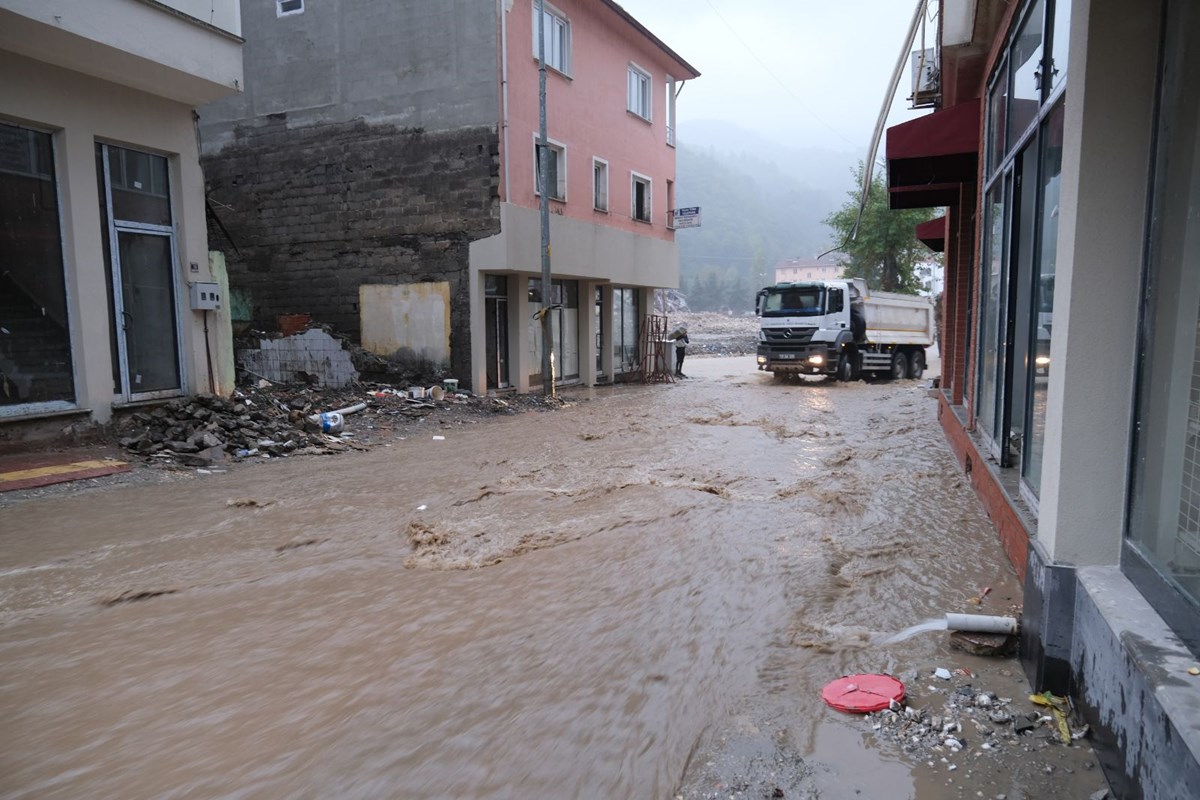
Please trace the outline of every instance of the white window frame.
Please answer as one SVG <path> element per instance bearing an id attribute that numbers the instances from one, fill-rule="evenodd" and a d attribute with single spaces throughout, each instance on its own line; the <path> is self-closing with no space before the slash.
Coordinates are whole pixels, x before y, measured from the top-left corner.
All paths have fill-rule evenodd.
<path id="1" fill-rule="evenodd" d="M 633 220 L 644 223 L 652 224 L 653 212 L 653 180 L 648 176 L 631 170 L 631 197 L 630 216 Z M 638 217 L 636 197 L 637 193 L 637 187 L 638 183 L 644 183 L 646 187 L 645 218 Z"/>
<path id="2" fill-rule="evenodd" d="M 551 192 L 548 199 L 565 203 L 567 198 L 567 149 L 565 144 L 547 137 L 547 143 L 552 153 L 556 154 L 557 162 L 557 179 L 559 196 Z M 533 181 L 535 197 L 540 195 L 538 175 L 539 171 L 538 147 L 540 143 L 540 136 L 536 131 L 533 135 L 534 153 L 535 157 L 533 167 Z"/>
<path id="3" fill-rule="evenodd" d="M 609 188 L 610 184 L 610 171 L 608 161 L 599 157 L 593 157 L 593 166 L 592 170 L 593 182 L 593 207 L 595 211 L 609 213 L 611 204 Z M 597 181 L 597 167 L 602 167 L 603 193 L 602 198 L 599 192 L 601 188 Z"/>
<path id="4" fill-rule="evenodd" d="M 627 111 L 648 122 L 652 121 L 652 78 L 651 73 L 632 62 L 628 65 L 627 76 Z"/>
<path id="5" fill-rule="evenodd" d="M 677 85 L 675 80 L 672 76 L 668 75 L 666 79 L 666 142 L 668 146 L 675 147 L 676 124 L 676 101 Z"/>
<path id="6" fill-rule="evenodd" d="M 571 74 L 572 52 L 572 34 L 570 21 L 566 14 L 549 3 L 545 3 L 544 8 L 546 15 L 551 19 L 547 22 L 553 21 L 561 25 L 562 39 L 560 44 L 561 54 L 561 63 L 556 63 L 553 57 L 552 48 L 548 48 L 545 55 L 547 67 L 569 78 Z M 531 3 L 532 9 L 532 55 L 535 61 L 539 58 L 538 25 L 538 4 L 535 0 Z M 548 24 L 548 34 L 553 38 L 553 26 Z"/>
<path id="7" fill-rule="evenodd" d="M 276 4 L 277 18 L 288 16 L 301 14 L 305 12 L 304 0 L 276 0 Z M 293 8 L 289 10 L 285 10 L 284 6 L 285 2 L 290 3 L 299 3 L 298 8 Z"/>

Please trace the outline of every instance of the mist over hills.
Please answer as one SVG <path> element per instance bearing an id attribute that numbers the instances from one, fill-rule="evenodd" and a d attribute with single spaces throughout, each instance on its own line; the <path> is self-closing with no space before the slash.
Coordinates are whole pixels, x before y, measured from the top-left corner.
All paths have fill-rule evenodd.
<path id="1" fill-rule="evenodd" d="M 772 267 L 784 257 L 811 257 L 831 247 L 830 233 L 822 221 L 844 203 L 853 182 L 852 169 L 861 155 L 846 149 L 793 148 L 724 121 L 689 121 L 682 127 L 677 152 L 677 207 L 701 206 L 702 228 L 681 230 L 676 234 L 681 258 L 681 286 L 691 306 L 698 310 L 731 309 L 738 312 L 753 307 L 754 290 L 773 281 Z"/>

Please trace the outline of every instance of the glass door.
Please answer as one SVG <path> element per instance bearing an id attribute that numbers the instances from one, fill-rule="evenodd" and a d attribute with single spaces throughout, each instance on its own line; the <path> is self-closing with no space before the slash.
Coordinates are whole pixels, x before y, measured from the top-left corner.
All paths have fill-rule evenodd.
<path id="1" fill-rule="evenodd" d="M 180 384 L 179 356 L 175 322 L 177 313 L 174 290 L 172 241 L 169 234 L 137 232 L 119 229 L 117 233 L 121 294 L 121 326 L 125 355 L 125 374 L 130 395 L 179 389 Z"/>
<path id="2" fill-rule="evenodd" d="M 487 275 L 485 279 L 485 344 L 487 367 L 487 380 L 488 388 L 505 388 L 509 387 L 508 353 L 509 340 L 508 333 L 508 283 L 506 275 Z"/>
<path id="3" fill-rule="evenodd" d="M 175 241 L 170 201 L 168 161 L 165 157 L 98 143 L 97 160 L 103 186 L 101 213 L 104 219 L 108 244 L 106 255 L 112 296 L 115 394 L 127 401 L 180 394 L 183 384 Z"/>

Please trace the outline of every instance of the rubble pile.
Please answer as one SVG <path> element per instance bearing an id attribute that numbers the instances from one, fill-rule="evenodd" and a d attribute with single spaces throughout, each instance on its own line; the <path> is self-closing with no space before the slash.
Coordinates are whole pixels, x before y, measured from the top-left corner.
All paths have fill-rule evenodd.
<path id="1" fill-rule="evenodd" d="M 143 456 L 171 458 L 187 466 L 207 466 L 228 456 L 243 458 L 252 455 L 282 456 L 305 448 L 313 448 L 317 451 L 329 449 L 332 442 L 312 425 L 307 431 L 304 408 L 286 410 L 275 404 L 257 403 L 239 393 L 229 399 L 206 395 L 172 400 L 152 410 L 133 414 L 121 423 L 127 434 L 118 441 L 122 446 Z"/>
<path id="2" fill-rule="evenodd" d="M 397 424 L 418 422 L 432 415 L 447 417 L 469 415 L 513 414 L 528 410 L 558 408 L 571 404 L 558 398 L 530 395 L 504 398 L 482 397 L 457 392 L 439 397 L 412 397 L 410 392 L 389 385 L 360 383 L 340 389 L 307 385 L 279 385 L 263 380 L 238 390 L 229 398 L 201 395 L 171 400 L 153 409 L 130 414 L 118 423 L 119 444 L 134 453 L 156 461 L 203 468 L 225 459 L 333 454 L 351 449 L 366 449 L 372 436 L 393 432 Z M 363 411 L 345 420 L 346 433 L 324 431 L 318 415 L 359 404 L 367 405 Z"/>
<path id="3" fill-rule="evenodd" d="M 877 738 L 894 744 L 907 754 L 934 765 L 940 760 L 949 771 L 957 770 L 956 757 L 977 759 L 986 755 L 999 756 L 1005 751 L 1020 749 L 1025 752 L 1035 752 L 1056 743 L 1068 745 L 1088 734 L 1087 725 L 1066 727 L 1065 734 L 1055 714 L 1022 708 L 1025 704 L 990 692 L 978 690 L 968 682 L 943 689 L 930 684 L 927 707 L 921 709 L 910 704 L 893 704 L 891 708 L 865 715 Z"/>

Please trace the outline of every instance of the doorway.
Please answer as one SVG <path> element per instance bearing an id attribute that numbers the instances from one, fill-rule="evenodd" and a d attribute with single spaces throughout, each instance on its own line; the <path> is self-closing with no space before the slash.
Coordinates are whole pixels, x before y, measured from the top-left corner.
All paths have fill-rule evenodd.
<path id="1" fill-rule="evenodd" d="M 506 276 L 498 275 L 485 275 L 485 346 L 487 366 L 487 385 L 489 389 L 503 389 L 510 387 L 509 378 L 508 353 L 509 340 L 508 333 L 508 281 Z"/>
<path id="2" fill-rule="evenodd" d="M 111 320 L 110 340 L 113 351 L 114 393 L 123 401 L 135 401 L 179 394 L 183 385 L 175 235 L 170 198 L 169 166 L 166 157 L 98 143 L 96 153 L 108 279 Z"/>

